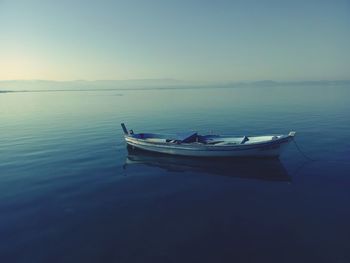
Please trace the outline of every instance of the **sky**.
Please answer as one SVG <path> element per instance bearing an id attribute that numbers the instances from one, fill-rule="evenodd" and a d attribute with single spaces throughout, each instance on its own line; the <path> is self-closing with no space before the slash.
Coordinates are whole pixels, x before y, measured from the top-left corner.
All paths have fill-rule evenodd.
<path id="1" fill-rule="evenodd" d="M 0 0 L 0 80 L 29 79 L 62 80 L 141 79 L 172 79 L 195 81 L 315 80 L 327 80 L 350 79 L 350 0 L 286 1 L 247 1 L 163 0 L 92 1 L 84 0 Z"/>

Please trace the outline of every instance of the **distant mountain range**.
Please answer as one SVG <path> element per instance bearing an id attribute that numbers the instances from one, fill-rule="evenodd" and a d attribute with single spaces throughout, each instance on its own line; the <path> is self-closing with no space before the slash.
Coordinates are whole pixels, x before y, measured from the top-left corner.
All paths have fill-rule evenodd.
<path id="1" fill-rule="evenodd" d="M 246 87 L 258 87 L 309 86 L 338 86 L 342 85 L 350 87 L 350 80 L 336 80 L 332 81 L 328 80 L 310 81 L 275 81 L 271 80 L 253 81 L 229 82 L 196 82 L 184 81 L 173 79 L 134 79 L 132 80 L 102 80 L 88 81 L 84 80 L 64 81 L 38 80 L 8 80 L 0 81 L 0 92 L 21 91 L 42 91 L 65 90 L 103 90 L 152 89 L 174 89 L 197 88 L 223 88 Z"/>
<path id="2" fill-rule="evenodd" d="M 40 80 L 10 80 L 0 81 L 0 91 L 17 91 L 40 90 L 102 90 L 111 89 L 150 88 L 156 88 L 174 86 L 179 86 L 188 85 L 188 83 L 172 79 L 137 79 L 133 80 L 102 80 L 88 81 L 84 80 L 62 81 Z"/>

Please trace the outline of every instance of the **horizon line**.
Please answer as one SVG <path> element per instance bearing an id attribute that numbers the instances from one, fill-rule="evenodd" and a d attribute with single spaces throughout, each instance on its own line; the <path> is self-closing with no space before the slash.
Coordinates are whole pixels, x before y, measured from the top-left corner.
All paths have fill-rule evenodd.
<path id="1" fill-rule="evenodd" d="M 193 80 L 186 80 L 171 78 L 136 78 L 134 79 L 97 79 L 93 80 L 83 79 L 61 80 L 51 79 L 0 79 L 0 82 L 16 82 L 14 81 L 23 82 L 28 81 L 28 82 L 32 81 L 33 82 L 38 81 L 38 82 L 42 81 L 51 82 L 88 82 L 109 81 L 174 81 L 178 82 L 197 83 L 227 83 L 250 82 L 277 82 L 281 83 L 286 82 L 331 82 L 346 81 L 350 81 L 350 79 L 312 79 L 290 80 L 278 80 L 270 79 L 248 80 Z"/>

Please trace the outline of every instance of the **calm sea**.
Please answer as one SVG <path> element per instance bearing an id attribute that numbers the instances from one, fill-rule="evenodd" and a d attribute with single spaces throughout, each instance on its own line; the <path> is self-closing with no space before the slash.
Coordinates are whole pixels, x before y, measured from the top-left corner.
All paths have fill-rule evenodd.
<path id="1" fill-rule="evenodd" d="M 290 86 L 284 87 L 139 90 L 4 93 L 0 94 L 0 262 L 249 262 L 350 262 L 350 87 L 314 87 Z M 215 133 L 245 135 L 297 132 L 296 141 L 303 152 L 316 161 L 307 160 L 292 143 L 279 160 L 220 160 L 171 157 L 127 150 L 120 126 L 121 121 L 136 132 L 164 132 L 169 133 L 194 130 L 204 133 Z"/>

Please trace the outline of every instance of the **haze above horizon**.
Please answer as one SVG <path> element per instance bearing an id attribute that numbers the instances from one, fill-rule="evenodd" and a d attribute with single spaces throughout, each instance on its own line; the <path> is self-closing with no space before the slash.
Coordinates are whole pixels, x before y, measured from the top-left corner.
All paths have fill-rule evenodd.
<path id="1" fill-rule="evenodd" d="M 79 0 L 73 2 L 48 0 L 44 2 L 38 0 L 18 1 L 0 0 L 0 80 L 27 79 L 44 79 L 61 81 L 83 79 L 87 80 L 166 79 L 189 81 L 252 81 L 270 79 L 281 81 L 349 79 L 350 73 L 350 2 L 345 0 L 329 1 L 217 1 L 213 2 L 205 1 L 108 1 L 90 2 Z"/>

